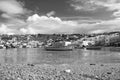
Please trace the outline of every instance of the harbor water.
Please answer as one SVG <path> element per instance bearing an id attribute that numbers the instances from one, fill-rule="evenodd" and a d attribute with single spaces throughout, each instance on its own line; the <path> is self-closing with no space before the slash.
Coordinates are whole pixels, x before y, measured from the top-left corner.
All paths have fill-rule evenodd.
<path id="1" fill-rule="evenodd" d="M 19 49 L 15 48 L 17 49 L 0 49 L 0 63 L 3 63 L 8 64 L 6 63 L 13 64 L 29 63 L 36 64 L 64 64 L 81 63 L 120 63 L 120 51 L 110 51 L 109 49 L 105 50 L 104 49 L 102 50 L 90 50 L 80 49 L 76 49 L 72 51 L 45 51 L 44 49 L 40 48 L 17 48 Z"/>

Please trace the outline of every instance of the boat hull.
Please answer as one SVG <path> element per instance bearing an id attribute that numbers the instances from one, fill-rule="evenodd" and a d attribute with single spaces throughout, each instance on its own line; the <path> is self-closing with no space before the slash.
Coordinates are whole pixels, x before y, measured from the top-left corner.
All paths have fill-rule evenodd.
<path id="1" fill-rule="evenodd" d="M 87 50 L 101 50 L 101 47 L 86 47 Z"/>
<path id="2" fill-rule="evenodd" d="M 68 48 L 70 47 L 66 48 L 57 48 L 49 47 L 45 47 L 45 50 L 50 51 L 72 51 L 74 49 L 72 48 Z"/>

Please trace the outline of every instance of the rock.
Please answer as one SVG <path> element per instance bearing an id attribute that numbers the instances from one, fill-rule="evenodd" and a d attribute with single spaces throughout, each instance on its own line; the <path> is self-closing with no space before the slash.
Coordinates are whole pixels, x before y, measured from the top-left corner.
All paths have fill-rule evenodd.
<path id="1" fill-rule="evenodd" d="M 89 78 L 88 78 L 85 80 L 93 80 Z"/>
<path id="2" fill-rule="evenodd" d="M 22 79 L 18 77 L 17 80 L 24 80 Z"/>
<path id="3" fill-rule="evenodd" d="M 65 70 L 65 72 L 70 73 L 71 71 L 72 70 L 69 69 Z"/>
<path id="4" fill-rule="evenodd" d="M 107 72 L 107 74 L 113 74 L 111 72 Z"/>
<path id="5" fill-rule="evenodd" d="M 29 66 L 34 66 L 34 64 L 26 64 Z"/>
<path id="6" fill-rule="evenodd" d="M 104 66 L 102 63 L 101 66 Z"/>
<path id="7" fill-rule="evenodd" d="M 91 63 L 90 65 L 97 65 L 92 63 Z"/>

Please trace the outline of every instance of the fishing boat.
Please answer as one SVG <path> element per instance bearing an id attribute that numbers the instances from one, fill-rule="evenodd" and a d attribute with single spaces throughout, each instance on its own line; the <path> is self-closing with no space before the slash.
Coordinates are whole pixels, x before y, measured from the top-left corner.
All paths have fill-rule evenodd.
<path id="1" fill-rule="evenodd" d="M 60 42 L 56 42 L 51 45 L 49 47 L 48 45 L 44 47 L 45 50 L 50 51 L 72 51 L 73 50 L 73 46 L 69 45 L 64 44 L 66 43 Z"/>

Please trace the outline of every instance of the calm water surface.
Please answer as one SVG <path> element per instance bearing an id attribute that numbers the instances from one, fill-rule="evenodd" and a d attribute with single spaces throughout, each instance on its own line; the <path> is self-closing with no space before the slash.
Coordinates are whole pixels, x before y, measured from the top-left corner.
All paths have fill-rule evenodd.
<path id="1" fill-rule="evenodd" d="M 50 64 L 64 64 L 68 63 L 69 64 L 78 62 L 76 63 L 85 63 L 89 62 L 91 63 L 95 62 L 104 63 L 120 63 L 120 52 L 105 50 L 90 50 L 78 49 L 71 51 L 45 51 L 44 49 L 40 48 L 25 48 L 21 49 L 0 49 L 0 63 L 9 63 L 13 64 L 22 63 L 28 63 L 41 64 L 45 63 Z"/>

